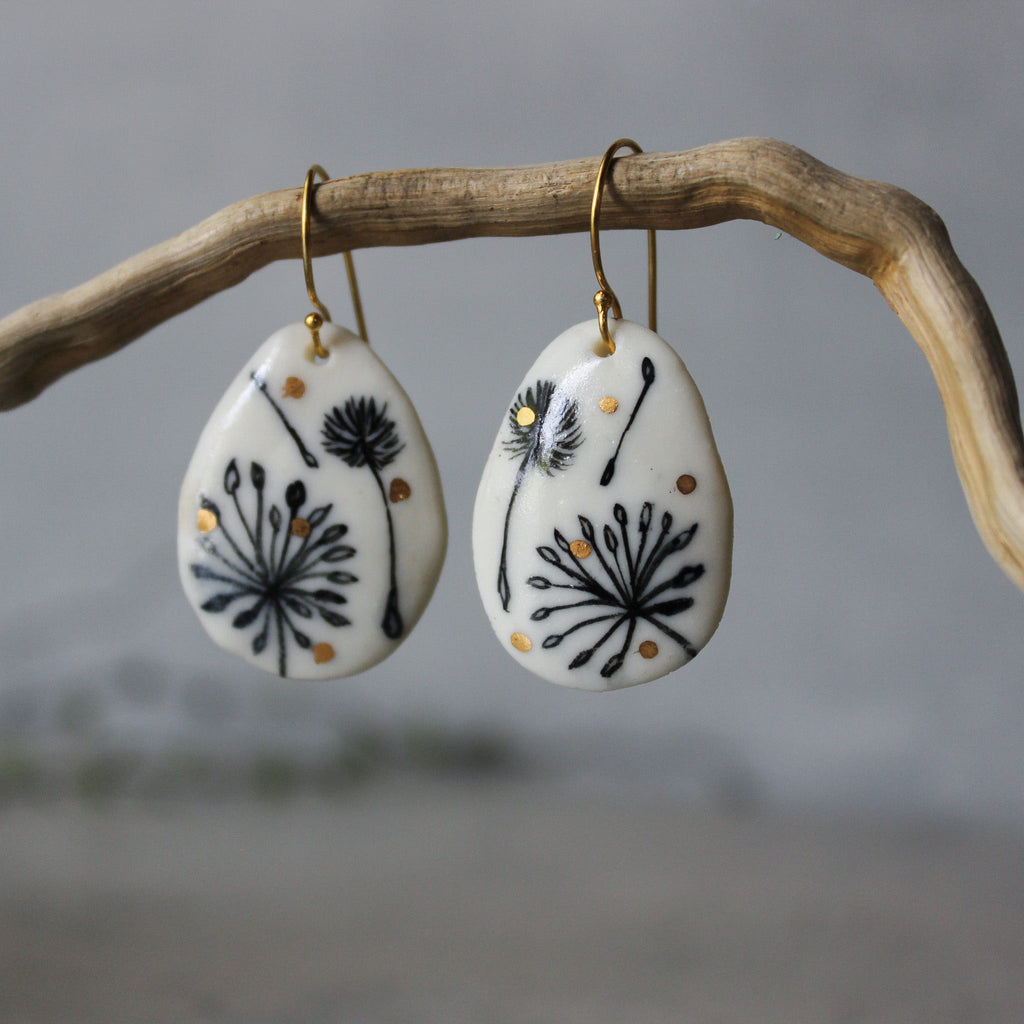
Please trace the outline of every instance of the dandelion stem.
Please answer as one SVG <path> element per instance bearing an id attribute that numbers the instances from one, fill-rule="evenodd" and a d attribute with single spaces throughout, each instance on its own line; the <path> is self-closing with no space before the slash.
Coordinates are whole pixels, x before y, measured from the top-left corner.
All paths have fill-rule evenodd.
<path id="1" fill-rule="evenodd" d="M 252 371 L 251 377 L 255 385 L 264 395 L 295 442 L 304 461 L 311 468 L 318 468 L 318 461 L 305 445 L 297 431 L 290 422 L 279 405 L 270 394 L 265 379 L 256 371 Z"/>
<path id="2" fill-rule="evenodd" d="M 404 630 L 404 622 L 398 606 L 398 593 L 396 573 L 396 548 L 392 515 L 382 477 L 373 462 L 367 462 L 377 483 L 385 509 L 389 540 L 389 580 L 390 586 L 385 605 L 385 610 L 381 625 L 385 635 L 392 639 L 400 638 Z"/>
<path id="3" fill-rule="evenodd" d="M 278 674 L 282 677 L 287 677 L 286 662 L 286 644 L 284 622 L 284 614 L 280 605 L 275 602 L 274 609 L 276 620 L 278 647 L 279 654 L 278 665 Z"/>
<path id="4" fill-rule="evenodd" d="M 621 434 L 617 447 L 606 465 L 600 482 L 601 486 L 607 486 L 614 477 L 617 459 L 626 435 L 632 426 L 638 412 L 655 378 L 655 367 L 650 357 L 644 357 L 641 368 L 644 384 L 627 423 Z"/>
<path id="5" fill-rule="evenodd" d="M 525 477 L 530 460 L 530 452 L 524 456 L 518 469 L 504 520 L 503 541 L 500 558 L 497 585 L 498 593 L 501 598 L 503 610 L 507 612 L 509 608 L 511 593 L 507 569 L 508 545 L 512 511 L 519 491 Z"/>

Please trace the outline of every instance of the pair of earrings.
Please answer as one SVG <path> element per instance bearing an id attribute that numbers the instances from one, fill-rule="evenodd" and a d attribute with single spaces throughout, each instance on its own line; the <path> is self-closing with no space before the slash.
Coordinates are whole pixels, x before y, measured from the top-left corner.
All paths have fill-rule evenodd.
<path id="1" fill-rule="evenodd" d="M 619 148 L 641 149 L 627 138 L 610 146 L 600 164 L 591 207 L 591 251 L 600 288 L 595 298 L 599 318 L 572 327 L 549 345 L 531 367 L 504 416 L 477 490 L 473 526 L 475 570 L 484 608 L 500 642 L 522 666 L 553 683 L 591 690 L 616 689 L 656 679 L 690 660 L 711 637 L 723 613 L 731 574 L 732 508 L 729 490 L 700 394 L 680 358 L 655 332 L 655 232 L 649 231 L 650 330 L 625 320 L 601 265 L 598 223 L 606 172 Z M 367 342 L 350 255 L 345 253 L 360 335 L 335 326 L 314 290 L 308 246 L 308 219 L 313 179 L 327 173 L 315 165 L 305 177 L 302 216 L 303 261 L 309 298 L 318 312 L 270 337 L 229 387 L 201 435 L 183 484 L 179 506 L 179 569 L 187 597 L 215 642 L 268 671 L 295 678 L 332 678 L 361 672 L 388 656 L 414 627 L 436 586 L 447 544 L 446 516 L 437 464 L 410 400 Z"/>

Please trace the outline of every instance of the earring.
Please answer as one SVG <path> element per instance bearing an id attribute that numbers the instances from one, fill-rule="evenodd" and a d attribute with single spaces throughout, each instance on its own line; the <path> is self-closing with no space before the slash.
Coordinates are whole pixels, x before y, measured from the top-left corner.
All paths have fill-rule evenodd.
<path id="1" fill-rule="evenodd" d="M 591 208 L 591 250 L 600 289 L 594 299 L 599 318 L 573 326 L 553 341 L 528 371 L 504 417 L 481 478 L 474 509 L 473 546 L 477 581 L 486 613 L 502 645 L 522 666 L 553 683 L 590 690 L 618 689 L 656 679 L 692 659 L 714 633 L 723 613 L 731 575 L 732 509 L 730 493 L 700 393 L 676 352 L 655 333 L 656 259 L 654 230 L 648 231 L 650 330 L 624 319 L 601 265 L 598 224 L 604 180 L 615 153 L 624 146 L 641 153 L 636 143 L 623 138 L 608 149 L 599 167 Z"/>
<path id="2" fill-rule="evenodd" d="M 351 675 L 378 663 L 402 643 L 425 609 L 440 573 L 447 542 L 446 514 L 435 459 L 414 408 L 402 388 L 369 346 L 350 252 L 345 254 L 359 335 L 335 325 L 315 292 L 309 248 L 309 217 L 314 177 L 329 178 L 323 168 L 314 164 L 304 180 L 301 227 L 303 263 L 308 294 L 316 312 L 274 334 L 256 352 L 228 388 L 202 432 L 180 491 L 178 532 L 178 567 L 186 595 L 213 641 L 264 670 L 292 678 L 319 679 Z"/>

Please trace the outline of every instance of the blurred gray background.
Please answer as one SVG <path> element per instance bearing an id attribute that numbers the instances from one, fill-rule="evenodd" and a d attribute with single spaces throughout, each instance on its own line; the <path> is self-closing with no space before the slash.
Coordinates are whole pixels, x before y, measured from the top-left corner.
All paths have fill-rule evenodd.
<path id="1" fill-rule="evenodd" d="M 762 224 L 740 223 L 660 235 L 660 332 L 678 349 L 704 393 L 737 508 L 734 586 L 720 631 L 692 666 L 651 685 L 600 696 L 561 689 L 528 676 L 501 652 L 478 605 L 468 537 L 475 484 L 507 400 L 540 349 L 565 328 L 592 315 L 593 282 L 586 236 L 469 241 L 355 254 L 371 339 L 416 404 L 441 466 L 450 517 L 450 554 L 432 605 L 400 652 L 362 677 L 324 684 L 278 681 L 235 662 L 209 642 L 179 591 L 173 549 L 178 486 L 201 426 L 245 358 L 274 331 L 308 311 L 299 262 L 276 264 L 0 417 L 0 736 L 26 749 L 178 750 L 323 749 L 343 723 L 429 722 L 456 736 L 487 729 L 584 770 L 635 774 L 670 789 L 739 778 L 765 801 L 839 803 L 958 815 L 1024 817 L 1024 599 L 988 556 L 972 525 L 951 460 L 941 404 L 924 357 L 870 283 Z M 810 0 L 520 3 L 256 2 L 93 3 L 6 3 L 0 45 L 2 159 L 0 312 L 74 286 L 245 196 L 300 184 L 307 165 L 320 161 L 333 176 L 432 165 L 505 166 L 597 155 L 623 134 L 650 151 L 673 151 L 746 134 L 783 138 L 844 171 L 901 185 L 938 210 L 993 309 L 1019 380 L 1024 372 L 1023 206 L 1024 10 L 1013 0 L 823 3 Z M 630 318 L 644 318 L 643 233 L 604 235 L 604 264 Z M 351 321 L 341 257 L 317 261 L 317 287 L 339 322 Z"/>

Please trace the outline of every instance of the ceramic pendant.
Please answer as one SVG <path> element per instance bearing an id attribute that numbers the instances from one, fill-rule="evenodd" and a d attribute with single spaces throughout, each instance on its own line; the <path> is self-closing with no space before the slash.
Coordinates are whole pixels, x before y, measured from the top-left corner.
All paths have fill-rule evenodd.
<path id="1" fill-rule="evenodd" d="M 377 664 L 402 642 L 424 611 L 439 575 L 447 544 L 447 526 L 439 476 L 432 451 L 408 396 L 367 343 L 348 331 L 327 322 L 319 331 L 328 358 L 315 359 L 307 327 L 297 323 L 274 334 L 256 353 L 225 393 L 202 433 L 180 491 L 178 535 L 179 569 L 185 592 L 209 635 L 221 646 L 269 672 L 293 678 L 318 679 L 351 675 Z"/>
<path id="2" fill-rule="evenodd" d="M 712 636 L 724 611 L 731 573 L 732 507 L 728 486 L 701 397 L 682 361 L 667 343 L 643 326 L 624 320 L 612 321 L 615 354 L 605 357 L 596 319 L 568 329 L 545 349 L 520 385 L 498 432 L 479 487 L 474 511 L 473 544 L 477 580 L 485 610 L 502 645 L 526 668 L 553 683 L 590 690 L 616 689 L 656 679 L 690 660 Z"/>

